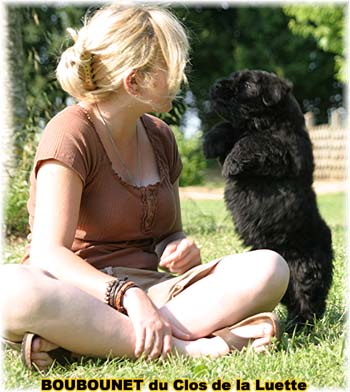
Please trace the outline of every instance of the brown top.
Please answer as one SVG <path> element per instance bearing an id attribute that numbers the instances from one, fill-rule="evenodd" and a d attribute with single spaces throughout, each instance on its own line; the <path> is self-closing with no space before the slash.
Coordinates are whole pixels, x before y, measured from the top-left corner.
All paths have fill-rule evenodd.
<path id="1" fill-rule="evenodd" d="M 170 128 L 162 121 L 150 115 L 143 115 L 141 119 L 155 154 L 160 180 L 154 184 L 138 187 L 130 184 L 123 180 L 113 167 L 112 151 L 104 134 L 97 130 L 79 105 L 73 105 L 60 112 L 50 121 L 45 129 L 38 147 L 31 176 L 30 195 L 28 206 L 30 227 L 33 227 L 36 193 L 36 176 L 42 162 L 51 159 L 58 160 L 76 172 L 83 181 L 83 189 L 78 223 L 72 248 L 75 253 L 99 269 L 108 266 L 123 266 L 146 269 L 156 270 L 159 262 L 154 245 L 167 236 L 181 230 L 180 213 L 172 185 L 180 175 L 182 166 L 174 136 Z M 29 261 L 29 248 L 25 257 L 25 262 Z"/>

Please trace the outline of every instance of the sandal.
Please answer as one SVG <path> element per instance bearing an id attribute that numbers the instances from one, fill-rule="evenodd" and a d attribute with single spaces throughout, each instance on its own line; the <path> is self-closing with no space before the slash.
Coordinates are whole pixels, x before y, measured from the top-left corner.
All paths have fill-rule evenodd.
<path id="1" fill-rule="evenodd" d="M 38 336 L 32 333 L 27 332 L 24 336 L 21 345 L 21 357 L 23 365 L 30 370 L 38 370 L 37 366 L 31 361 L 32 347 L 33 339 Z M 73 362 L 78 359 L 79 356 L 77 354 L 73 354 L 69 351 L 65 349 L 59 347 L 48 352 L 49 356 L 55 361 L 62 365 L 66 365 Z"/>
<path id="2" fill-rule="evenodd" d="M 3 337 L 0 338 L 1 344 L 1 348 L 3 349 L 7 348 L 7 347 L 12 349 L 16 351 L 21 351 L 21 346 L 22 342 L 15 342 L 7 339 Z"/>
<path id="3" fill-rule="evenodd" d="M 232 330 L 239 327 L 250 325 L 255 325 L 260 324 L 263 322 L 268 323 L 272 326 L 273 330 L 271 336 L 279 340 L 281 336 L 281 327 L 280 322 L 276 315 L 270 312 L 266 312 L 264 313 L 260 313 L 245 319 L 230 327 L 227 327 L 214 332 L 213 335 L 219 337 L 223 339 L 230 349 L 230 352 L 236 350 L 240 351 L 248 345 L 254 339 L 250 338 L 246 338 L 236 335 Z"/>

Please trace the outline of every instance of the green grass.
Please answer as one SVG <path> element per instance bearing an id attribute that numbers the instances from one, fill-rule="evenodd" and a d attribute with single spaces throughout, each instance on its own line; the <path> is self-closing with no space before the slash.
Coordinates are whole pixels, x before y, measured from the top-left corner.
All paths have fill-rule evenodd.
<path id="1" fill-rule="evenodd" d="M 146 380 L 145 385 L 152 380 L 157 379 L 168 382 L 170 390 L 174 379 L 187 378 L 192 381 L 202 381 L 210 384 L 218 378 L 232 383 L 232 390 L 235 390 L 235 379 L 252 382 L 250 390 L 254 390 L 253 384 L 254 380 L 271 381 L 295 380 L 304 381 L 314 388 L 325 387 L 345 388 L 345 368 L 344 364 L 345 350 L 345 285 L 346 257 L 345 234 L 345 194 L 319 196 L 319 204 L 321 213 L 332 229 L 335 254 L 334 282 L 329 295 L 327 311 L 323 319 L 318 322 L 312 332 L 290 336 L 284 334 L 280 346 L 267 354 L 259 355 L 252 352 L 242 353 L 233 353 L 226 357 L 214 360 L 206 358 L 196 359 L 184 358 L 173 355 L 169 360 L 152 362 L 143 360 L 133 361 L 120 359 L 108 360 L 97 360 L 85 359 L 80 363 L 64 368 L 56 364 L 49 372 L 49 378 L 142 378 Z M 245 250 L 234 233 L 232 224 L 222 201 L 200 201 L 184 200 L 182 204 L 184 229 L 200 244 L 204 262 L 228 253 Z M 41 375 L 26 371 L 22 366 L 17 352 L 7 350 L 4 359 L 3 383 L 6 389 L 31 388 L 39 390 Z M 23 253 L 24 244 L 20 241 L 12 241 L 5 246 L 5 258 L 7 262 L 17 262 Z M 283 321 L 285 315 L 285 309 L 280 305 L 277 310 Z"/>

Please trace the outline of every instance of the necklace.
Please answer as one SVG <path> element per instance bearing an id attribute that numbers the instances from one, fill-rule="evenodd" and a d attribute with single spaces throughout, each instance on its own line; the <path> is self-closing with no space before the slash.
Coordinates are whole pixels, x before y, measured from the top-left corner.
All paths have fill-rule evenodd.
<path id="1" fill-rule="evenodd" d="M 128 166 L 123 159 L 121 155 L 118 147 L 112 136 L 112 132 L 107 122 L 101 112 L 99 106 L 95 103 L 96 107 L 101 118 L 104 126 L 110 139 L 112 145 L 118 159 L 127 175 L 128 179 L 133 185 L 140 186 L 142 185 L 141 164 L 140 154 L 139 131 L 139 127 L 136 123 L 136 135 L 137 157 L 137 169 L 136 176 L 133 175 L 129 169 Z"/>

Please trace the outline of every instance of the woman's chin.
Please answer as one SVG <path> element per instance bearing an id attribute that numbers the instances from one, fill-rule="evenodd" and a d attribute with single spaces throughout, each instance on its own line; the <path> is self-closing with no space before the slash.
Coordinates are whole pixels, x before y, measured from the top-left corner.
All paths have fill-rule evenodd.
<path id="1" fill-rule="evenodd" d="M 170 111 L 173 107 L 172 102 L 168 102 L 168 103 L 161 105 L 154 105 L 153 107 L 153 111 L 159 113 L 166 113 Z"/>

